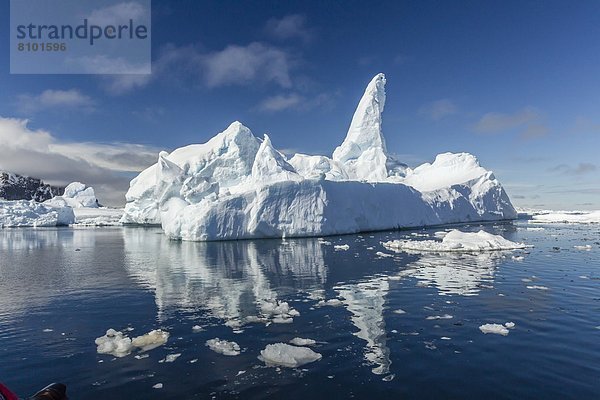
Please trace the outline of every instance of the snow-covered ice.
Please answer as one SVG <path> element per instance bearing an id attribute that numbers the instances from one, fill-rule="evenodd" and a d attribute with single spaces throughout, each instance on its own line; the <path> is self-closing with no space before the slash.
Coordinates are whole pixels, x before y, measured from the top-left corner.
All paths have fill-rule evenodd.
<path id="1" fill-rule="evenodd" d="M 272 237 L 317 236 L 464 222 L 515 219 L 517 214 L 503 188 L 490 171 L 481 167 L 475 157 L 466 153 L 446 153 L 438 155 L 433 163 L 410 169 L 388 151 L 382 129 L 382 114 L 385 103 L 385 76 L 379 73 L 368 85 L 354 115 L 345 140 L 334 151 L 332 157 L 297 154 L 288 159 L 274 147 L 268 135 L 262 140 L 254 136 L 248 128 L 237 121 L 205 143 L 179 148 L 170 153 L 160 152 L 157 163 L 142 172 L 131 182 L 122 222 L 132 224 L 161 224 L 164 231 L 171 238 L 197 241 Z"/>
<path id="2" fill-rule="evenodd" d="M 442 241 L 430 240 L 395 240 L 381 243 L 385 248 L 395 251 L 430 252 L 473 252 L 520 249 L 531 247 L 523 243 L 513 242 L 506 239 L 501 236 L 491 234 L 482 230 L 478 232 L 462 232 L 458 230 L 452 230 L 443 237 Z"/>
<path id="3" fill-rule="evenodd" d="M 169 337 L 169 333 L 160 329 L 156 329 L 158 330 L 153 330 L 148 333 L 141 336 L 135 337 L 132 341 L 132 345 L 139 348 L 143 351 L 148 351 L 160 346 L 167 342 Z"/>
<path id="4" fill-rule="evenodd" d="M 507 336 L 509 334 L 509 330 L 504 326 L 500 324 L 484 324 L 479 327 L 480 331 L 485 334 L 491 333 L 494 334 L 498 334 L 503 336 Z"/>
<path id="5" fill-rule="evenodd" d="M 97 352 L 100 354 L 110 354 L 120 358 L 128 355 L 132 352 L 134 348 L 138 348 L 142 351 L 147 351 L 153 349 L 166 343 L 169 337 L 169 333 L 160 329 L 152 331 L 144 335 L 136 337 L 133 340 L 121 332 L 111 328 L 107 330 L 105 335 L 95 339 L 95 343 L 97 346 Z"/>
<path id="6" fill-rule="evenodd" d="M 218 338 L 213 338 L 215 339 L 210 339 L 206 341 L 206 345 L 215 352 L 228 356 L 235 356 L 239 355 L 241 351 L 240 347 L 237 343 L 232 341 L 222 340 Z"/>
<path id="7" fill-rule="evenodd" d="M 281 366 L 291 368 L 295 368 L 321 359 L 322 355 L 306 347 L 298 347 L 283 343 L 268 344 L 260 353 L 259 359 L 270 366 Z"/>
<path id="8" fill-rule="evenodd" d="M 540 211 L 539 215 L 537 213 L 531 216 L 532 220 L 529 222 L 536 223 L 562 223 L 585 224 L 596 224 L 600 223 L 600 209 L 595 211 Z"/>
<path id="9" fill-rule="evenodd" d="M 80 208 L 84 207 L 89 208 L 95 208 L 99 207 L 97 198 L 96 198 L 94 189 L 80 182 L 73 182 L 66 186 L 63 196 L 57 196 L 44 202 L 46 204 L 58 206 L 67 206 L 73 208 Z"/>
<path id="10" fill-rule="evenodd" d="M 45 227 L 65 225 L 69 225 L 75 221 L 75 216 L 72 208 L 64 206 L 55 207 L 30 200 L 18 200 L 12 201 L 0 200 L 0 228 L 5 227 Z"/>
<path id="11" fill-rule="evenodd" d="M 316 341 L 312 339 L 296 337 L 295 338 L 289 341 L 289 343 L 290 343 L 297 346 L 308 346 L 315 345 L 316 343 Z"/>

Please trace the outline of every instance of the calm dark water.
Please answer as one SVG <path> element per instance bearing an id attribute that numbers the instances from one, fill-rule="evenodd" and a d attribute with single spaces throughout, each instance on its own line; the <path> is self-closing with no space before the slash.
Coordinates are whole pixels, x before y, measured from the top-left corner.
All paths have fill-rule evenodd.
<path id="1" fill-rule="evenodd" d="M 247 241 L 211 243 L 182 243 L 167 240 L 158 229 L 128 228 L 80 229 L 0 229 L 0 380 L 24 397 L 52 381 L 67 383 L 71 399 L 306 398 L 489 398 L 500 399 L 547 398 L 600 399 L 600 226 L 539 225 L 545 230 L 528 230 L 525 221 L 513 224 L 485 225 L 482 229 L 536 246 L 526 251 L 469 255 L 420 255 L 401 253 L 388 257 L 376 256 L 377 251 L 388 253 L 379 242 L 411 236 L 412 231 L 331 237 L 323 244 L 316 239 Z M 109 329 L 133 328 L 132 337 L 160 327 L 172 334 L 166 345 L 150 351 L 145 359 L 97 354 L 94 339 Z M 320 361 L 295 369 L 265 367 L 256 357 L 267 344 L 288 341 L 296 336 L 318 340 L 315 350 L 324 356 Z M 246 317 L 259 314 L 258 301 L 265 299 L 284 300 L 301 313 L 292 324 L 243 324 Z M 204 343 L 214 337 L 236 341 L 244 350 L 240 356 L 228 357 L 212 352 Z M 515 322 L 508 336 L 480 333 L 480 324 Z M 319 299 L 342 299 L 342 305 L 317 307 Z M 182 353 L 173 363 L 160 362 L 167 354 Z M 336 244 L 349 244 L 347 251 L 333 249 Z M 577 250 L 574 246 L 590 244 L 590 250 Z M 479 230 L 481 226 L 466 226 L 460 230 Z M 205 330 L 193 333 L 192 326 L 201 325 Z M 437 229 L 417 232 L 433 234 Z M 162 390 L 152 387 L 162 382 Z M 526 288 L 544 286 L 547 290 Z"/>

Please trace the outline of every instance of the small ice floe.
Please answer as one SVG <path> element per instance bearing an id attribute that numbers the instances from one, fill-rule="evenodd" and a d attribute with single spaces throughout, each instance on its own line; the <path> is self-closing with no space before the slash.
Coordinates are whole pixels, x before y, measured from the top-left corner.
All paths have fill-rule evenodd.
<path id="1" fill-rule="evenodd" d="M 193 364 L 197 362 L 198 361 L 197 357 L 196 359 L 193 359 L 188 362 L 191 364 Z"/>
<path id="2" fill-rule="evenodd" d="M 589 251 L 592 249 L 592 246 L 588 244 L 589 245 L 575 245 L 574 248 L 578 250 L 582 250 Z"/>
<path id="3" fill-rule="evenodd" d="M 405 311 L 401 309 L 398 309 L 393 311 L 395 314 L 406 314 L 406 311 Z"/>
<path id="4" fill-rule="evenodd" d="M 410 233 L 411 236 L 418 237 L 430 237 L 428 236 L 430 235 L 421 233 L 415 232 Z"/>
<path id="5" fill-rule="evenodd" d="M 169 333 L 160 329 L 152 331 L 144 335 L 136 337 L 133 340 L 119 331 L 112 329 L 108 329 L 105 335 L 95 339 L 95 343 L 97 346 L 97 352 L 100 354 L 110 354 L 116 357 L 123 357 L 129 355 L 134 348 L 138 348 L 142 351 L 147 351 L 153 349 L 166 343 L 169 337 Z"/>
<path id="6" fill-rule="evenodd" d="M 316 305 L 316 307 L 330 306 L 334 306 L 334 307 L 343 305 L 342 301 L 338 300 L 340 299 L 335 299 L 324 300 L 320 300 Z"/>
<path id="7" fill-rule="evenodd" d="M 289 343 L 290 343 L 297 346 L 311 346 L 316 344 L 316 341 L 312 339 L 303 338 L 295 337 L 295 338 L 289 341 Z"/>
<path id="8" fill-rule="evenodd" d="M 462 232 L 458 230 L 452 230 L 445 235 L 441 242 L 436 240 L 395 240 L 381 243 L 386 248 L 398 252 L 402 251 L 417 252 L 475 252 L 522 249 L 532 247 L 523 243 L 513 242 L 503 238 L 502 236 L 490 234 L 482 230 L 478 232 Z"/>
<path id="9" fill-rule="evenodd" d="M 498 334 L 503 336 L 507 336 L 509 334 L 509 330 L 504 325 L 498 324 L 484 324 L 479 327 L 480 331 L 485 334 L 491 333 L 494 334 Z"/>
<path id="10" fill-rule="evenodd" d="M 260 353 L 259 359 L 269 366 L 281 366 L 291 368 L 295 368 L 321 359 L 322 355 L 306 347 L 298 347 L 283 343 L 268 344 Z"/>
<path id="11" fill-rule="evenodd" d="M 384 258 L 385 257 L 393 257 L 393 255 L 388 253 L 384 253 L 379 251 L 377 253 L 376 251 L 376 256 Z"/>
<path id="12" fill-rule="evenodd" d="M 392 374 L 388 375 L 382 378 L 382 381 L 388 382 L 393 380 L 395 378 L 395 374 Z"/>
<path id="13" fill-rule="evenodd" d="M 235 375 L 238 376 L 239 376 L 247 372 L 245 370 L 241 370 Z"/>
<path id="14" fill-rule="evenodd" d="M 334 245 L 334 250 L 339 251 L 347 251 L 350 247 L 349 245 L 345 244 L 343 245 Z"/>
<path id="15" fill-rule="evenodd" d="M 181 356 L 181 353 L 177 353 L 173 354 L 169 354 L 163 359 L 158 362 L 160 363 L 164 362 L 167 363 L 171 363 Z"/>
<path id="16" fill-rule="evenodd" d="M 299 316 L 300 314 L 298 311 L 289 306 L 287 302 L 274 299 L 269 299 L 261 301 L 260 306 L 261 312 L 265 318 L 270 319 L 275 323 L 289 323 L 293 322 L 293 317 Z"/>
<path id="17" fill-rule="evenodd" d="M 523 261 L 524 259 L 524 257 L 522 256 L 512 256 L 512 258 L 511 256 L 512 260 L 519 261 Z"/>
<path id="18" fill-rule="evenodd" d="M 135 337 L 132 341 L 132 345 L 139 348 L 143 351 L 148 351 L 158 347 L 166 343 L 169 337 L 169 333 L 160 329 L 156 329 L 158 330 L 153 330 L 146 334 L 141 336 Z"/>
<path id="19" fill-rule="evenodd" d="M 529 285 L 531 286 L 526 286 L 527 289 L 540 290 L 549 290 L 549 288 L 545 286 L 535 285 Z"/>
<path id="20" fill-rule="evenodd" d="M 144 359 L 149 357 L 149 354 L 145 353 L 146 354 L 139 354 L 134 356 L 134 358 L 138 359 L 139 360 Z"/>
<path id="21" fill-rule="evenodd" d="M 163 384 L 162 383 L 158 383 L 154 385 L 151 387 L 154 389 L 161 389 L 163 388 Z"/>
<path id="22" fill-rule="evenodd" d="M 444 314 L 444 315 L 429 316 L 425 318 L 428 320 L 437 320 L 448 319 L 452 319 L 453 317 L 453 316 L 448 314 Z"/>
<path id="23" fill-rule="evenodd" d="M 443 340 L 451 340 L 451 338 L 449 337 L 444 336 L 439 339 Z"/>
<path id="24" fill-rule="evenodd" d="M 195 325 L 192 327 L 192 331 L 195 333 L 196 333 L 200 332 L 204 330 L 200 325 Z"/>
<path id="25" fill-rule="evenodd" d="M 110 354 L 116 357 L 124 357 L 131 353 L 132 347 L 132 340 L 121 332 L 112 329 L 108 329 L 105 335 L 95 339 L 95 343 L 97 346 L 97 352 L 100 354 Z"/>
<path id="26" fill-rule="evenodd" d="M 278 316 L 272 319 L 272 321 L 273 323 L 278 324 L 289 324 L 294 322 L 293 318 L 289 317 L 282 317 Z"/>
<path id="27" fill-rule="evenodd" d="M 319 244 L 325 245 L 329 245 L 333 244 L 329 241 L 320 239 L 318 241 Z"/>
<path id="28" fill-rule="evenodd" d="M 515 323 L 513 322 L 507 322 L 503 325 L 507 328 L 510 329 L 514 329 L 515 325 Z"/>
<path id="29" fill-rule="evenodd" d="M 224 340 L 220 340 L 219 338 L 215 338 L 206 341 L 206 345 L 212 350 L 218 353 L 228 356 L 236 356 L 241 353 L 240 347 L 236 342 Z"/>
<path id="30" fill-rule="evenodd" d="M 527 231 L 542 231 L 546 229 L 542 227 L 527 227 Z"/>
<path id="31" fill-rule="evenodd" d="M 53 329 L 46 328 L 45 330 L 44 328 L 42 332 L 46 333 L 53 332 Z"/>
<path id="32" fill-rule="evenodd" d="M 368 250 L 374 250 L 374 247 L 370 246 L 365 248 Z"/>

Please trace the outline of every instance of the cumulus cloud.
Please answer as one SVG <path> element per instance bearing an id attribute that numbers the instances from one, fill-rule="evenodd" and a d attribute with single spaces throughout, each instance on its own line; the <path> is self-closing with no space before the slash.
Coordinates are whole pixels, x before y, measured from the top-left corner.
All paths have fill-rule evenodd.
<path id="1" fill-rule="evenodd" d="M 138 23 L 146 22 L 150 15 L 150 9 L 139 2 L 132 1 L 119 3 L 106 7 L 93 10 L 87 17 L 90 24 L 101 25 L 99 26 L 126 24 L 131 19 Z M 148 4 L 150 2 L 143 2 Z"/>
<path id="2" fill-rule="evenodd" d="M 153 80 L 160 80 L 174 84 L 180 84 L 185 87 L 201 85 L 210 88 L 216 88 L 226 86 L 248 86 L 254 84 L 266 84 L 271 83 L 283 88 L 288 88 L 292 87 L 291 73 L 298 62 L 289 52 L 274 46 L 258 42 L 253 42 L 247 45 L 230 45 L 219 51 L 207 52 L 196 46 L 191 45 L 183 46 L 167 45 L 160 50 L 157 59 L 152 63 L 152 75 L 138 75 L 134 74 L 109 76 L 104 77 L 108 82 L 105 87 L 108 91 L 114 94 L 122 94 L 137 88 L 144 87 Z"/>
<path id="3" fill-rule="evenodd" d="M 424 105 L 419 109 L 418 113 L 423 116 L 426 116 L 434 120 L 439 120 L 450 115 L 456 114 L 458 112 L 458 108 L 451 100 L 447 99 L 442 99 Z"/>
<path id="4" fill-rule="evenodd" d="M 56 109 L 63 111 L 70 109 L 75 109 L 88 112 L 93 110 L 94 106 L 94 102 L 91 97 L 85 95 L 75 88 L 68 90 L 46 90 L 41 93 L 36 95 L 28 94 L 22 94 L 17 97 L 17 106 L 20 112 L 29 114 L 45 110 Z"/>
<path id="5" fill-rule="evenodd" d="M 313 37 L 313 31 L 306 27 L 306 16 L 299 14 L 294 14 L 285 16 L 279 19 L 275 18 L 270 19 L 266 24 L 265 31 L 273 38 L 278 40 L 299 39 L 305 42 L 310 41 Z"/>
<path id="6" fill-rule="evenodd" d="M 230 45 L 221 51 L 208 54 L 204 57 L 205 79 L 208 86 L 213 87 L 237 84 L 245 85 L 260 80 L 267 82 L 273 82 L 284 88 L 291 87 L 290 70 L 290 56 L 282 50 L 255 42 L 246 46 Z"/>
<path id="7" fill-rule="evenodd" d="M 122 143 L 99 144 L 93 143 L 67 143 L 57 140 L 49 131 L 29 129 L 27 120 L 21 119 L 0 117 L 0 169 L 28 176 L 40 178 L 49 183 L 57 185 L 65 185 L 73 181 L 81 181 L 95 188 L 102 203 L 109 205 L 124 205 L 124 196 L 130 180 L 137 173 L 155 162 L 158 150 L 147 146 Z"/>

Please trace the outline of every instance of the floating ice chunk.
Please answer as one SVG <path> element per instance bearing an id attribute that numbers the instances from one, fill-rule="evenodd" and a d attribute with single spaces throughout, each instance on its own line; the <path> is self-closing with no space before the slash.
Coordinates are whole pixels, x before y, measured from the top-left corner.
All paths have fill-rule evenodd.
<path id="1" fill-rule="evenodd" d="M 452 319 L 453 317 L 454 316 L 447 314 L 443 314 L 445 315 L 429 316 L 425 318 L 428 320 L 437 320 L 448 319 Z"/>
<path id="2" fill-rule="evenodd" d="M 182 353 L 177 353 L 173 354 L 169 354 L 165 357 L 164 362 L 168 363 L 172 363 L 173 362 L 182 355 L 180 354 Z"/>
<path id="3" fill-rule="evenodd" d="M 53 332 L 53 329 L 45 328 L 47 329 L 43 329 L 43 332 L 47 333 L 49 332 Z"/>
<path id="4" fill-rule="evenodd" d="M 240 347 L 236 342 L 224 340 L 220 340 L 217 336 L 217 338 L 211 339 L 206 341 L 206 345 L 212 350 L 218 353 L 228 356 L 236 356 L 241 353 Z"/>
<path id="5" fill-rule="evenodd" d="M 153 330 L 148 333 L 141 336 L 135 337 L 132 341 L 132 345 L 139 348 L 143 351 L 148 351 L 160 346 L 167 342 L 169 337 L 169 333 L 160 329 L 156 329 L 158 330 Z"/>
<path id="6" fill-rule="evenodd" d="M 105 335 L 95 339 L 95 343 L 97 346 L 97 352 L 100 354 L 110 354 L 116 357 L 124 357 L 131 353 L 132 348 L 133 348 L 131 339 L 122 333 L 111 328 L 107 330 Z"/>
<path id="7" fill-rule="evenodd" d="M 195 325 L 192 327 L 192 331 L 195 333 L 197 333 L 203 331 L 203 328 L 199 325 Z"/>
<path id="8" fill-rule="evenodd" d="M 509 334 L 509 330 L 504 326 L 500 324 L 484 324 L 479 327 L 480 331 L 485 334 L 491 333 L 506 336 Z"/>
<path id="9" fill-rule="evenodd" d="M 285 367 L 294 368 L 322 359 L 322 355 L 306 347 L 298 347 L 283 343 L 268 344 L 260 353 L 259 359 L 270 366 L 281 366 Z"/>
<path id="10" fill-rule="evenodd" d="M 330 299 L 328 300 L 320 300 L 316 305 L 317 307 L 328 306 L 334 306 L 334 307 L 343 305 L 342 301 L 341 301 L 338 299 Z"/>
<path id="11" fill-rule="evenodd" d="M 404 314 L 407 312 L 401 309 L 397 309 L 397 310 L 392 311 L 396 314 Z"/>
<path id="12" fill-rule="evenodd" d="M 530 222 L 537 223 L 568 223 L 591 224 L 600 223 L 600 209 L 595 211 L 570 211 L 556 212 L 554 211 L 543 214 L 533 215 Z"/>
<path id="13" fill-rule="evenodd" d="M 523 261 L 524 259 L 524 257 L 522 256 L 512 256 L 511 258 L 516 261 Z"/>
<path id="14" fill-rule="evenodd" d="M 139 360 L 144 359 L 149 357 L 149 354 L 138 354 L 133 357 Z"/>
<path id="15" fill-rule="evenodd" d="M 420 241 L 410 240 L 395 240 L 381 243 L 386 249 L 397 251 L 432 252 L 473 252 L 521 249 L 531 247 L 523 243 L 512 242 L 498 235 L 494 235 L 481 230 L 478 232 L 462 232 L 458 230 L 452 230 L 445 235 L 441 242 L 434 240 L 424 240 Z"/>
<path id="16" fill-rule="evenodd" d="M 34 201 L 19 200 L 15 201 L 6 201 L 0 199 L 0 228 L 5 227 L 47 227 L 63 225 L 69 225 L 75 221 L 75 216 L 72 208 L 65 206 L 56 206 L 41 204 Z"/>
<path id="17" fill-rule="evenodd" d="M 504 325 L 505 327 L 509 329 L 513 329 L 515 327 L 515 323 L 513 322 L 506 322 Z"/>
<path id="18" fill-rule="evenodd" d="M 574 248 L 578 250 L 583 250 L 590 251 L 592 248 L 592 246 L 588 244 L 589 245 L 575 245 Z"/>
<path id="19" fill-rule="evenodd" d="M 303 338 L 295 337 L 294 339 L 290 340 L 289 344 L 290 343 L 297 346 L 308 346 L 315 345 L 316 343 L 316 341 L 312 339 Z"/>
<path id="20" fill-rule="evenodd" d="M 542 231 L 546 229 L 542 227 L 527 227 L 527 231 Z"/>
<path id="21" fill-rule="evenodd" d="M 386 257 L 393 257 L 393 255 L 388 253 L 384 253 L 379 251 L 375 254 L 379 257 L 385 258 Z"/>
<path id="22" fill-rule="evenodd" d="M 278 316 L 272 319 L 273 324 L 274 323 L 279 324 L 286 324 L 293 323 L 293 318 L 289 318 Z"/>
<path id="23" fill-rule="evenodd" d="M 527 289 L 542 290 L 549 290 L 549 288 L 545 286 L 535 285 L 530 285 L 532 286 L 527 286 Z"/>
<path id="24" fill-rule="evenodd" d="M 154 385 L 153 384 L 152 388 L 157 389 L 161 389 L 163 388 L 163 384 L 162 383 L 158 383 Z"/>
<path id="25" fill-rule="evenodd" d="M 349 249 L 350 248 L 349 245 L 345 244 L 343 245 L 334 245 L 334 250 L 343 250 L 345 251 Z"/>

